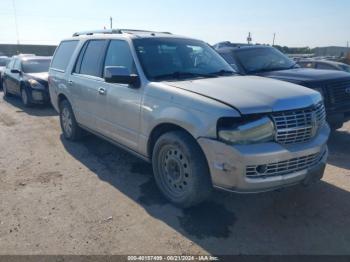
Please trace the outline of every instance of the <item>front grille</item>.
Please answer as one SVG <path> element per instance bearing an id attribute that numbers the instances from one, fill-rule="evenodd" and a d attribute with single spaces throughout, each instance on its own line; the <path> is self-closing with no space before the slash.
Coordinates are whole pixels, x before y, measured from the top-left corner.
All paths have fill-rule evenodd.
<path id="1" fill-rule="evenodd" d="M 329 93 L 330 99 L 330 103 L 336 105 L 347 103 L 350 103 L 350 80 L 346 80 L 348 81 L 344 81 L 334 82 L 327 85 L 327 89 Z"/>
<path id="2" fill-rule="evenodd" d="M 272 117 L 276 127 L 276 134 L 275 139 L 278 143 L 285 144 L 292 144 L 306 142 L 313 138 L 317 132 L 320 126 L 324 124 L 326 120 L 326 114 L 325 107 L 322 101 L 314 106 L 309 108 L 292 111 L 280 112 L 273 114 Z"/>
<path id="3" fill-rule="evenodd" d="M 307 169 L 312 167 L 318 164 L 322 159 L 326 153 L 326 150 L 325 152 L 310 155 L 291 159 L 289 160 L 262 165 L 252 165 L 246 167 L 246 176 L 249 178 L 264 178 L 284 175 L 289 174 Z"/>

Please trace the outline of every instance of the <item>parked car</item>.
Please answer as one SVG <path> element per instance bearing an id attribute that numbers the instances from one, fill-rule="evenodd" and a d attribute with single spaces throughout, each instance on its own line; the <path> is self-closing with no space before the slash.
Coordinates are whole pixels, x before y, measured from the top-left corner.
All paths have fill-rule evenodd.
<path id="1" fill-rule="evenodd" d="M 48 78 L 48 71 L 51 60 L 51 57 L 29 56 L 14 56 L 7 65 L 2 79 L 4 96 L 16 95 L 21 97 L 22 101 L 25 106 L 30 106 L 33 104 L 49 103 Z"/>
<path id="2" fill-rule="evenodd" d="M 238 76 L 225 60 L 207 44 L 201 41 L 163 33 L 134 30 L 108 30 L 73 34 L 75 36 L 62 41 L 55 52 L 49 72 L 49 87 L 52 104 L 59 114 L 62 131 L 65 138 L 74 141 L 80 139 L 84 129 L 97 135 L 152 163 L 155 179 L 160 190 L 170 201 L 181 207 L 187 207 L 197 204 L 208 197 L 213 187 L 235 192 L 250 193 L 272 190 L 297 184 L 307 184 L 320 180 L 323 175 L 328 152 L 326 145 L 330 130 L 325 120 L 325 111 L 320 93 L 294 84 L 260 77 Z"/>
<path id="3" fill-rule="evenodd" d="M 332 70 L 343 71 L 349 73 L 350 73 L 350 66 L 344 63 L 337 62 L 324 60 L 319 60 L 309 59 L 307 60 L 302 60 L 298 62 L 298 65 L 302 67 L 303 68 L 307 68 L 325 70 Z"/>
<path id="4" fill-rule="evenodd" d="M 10 59 L 6 56 L 0 56 L 0 89 L 2 89 L 2 75 L 5 69 L 6 65 L 9 60 Z"/>
<path id="5" fill-rule="evenodd" d="M 327 120 L 333 129 L 338 129 L 342 127 L 344 122 L 350 119 L 350 75 L 346 72 L 326 70 L 315 70 L 302 68 L 294 61 L 273 47 L 267 46 L 259 46 L 252 45 L 248 46 L 219 48 L 217 50 L 233 68 L 243 75 L 254 75 L 272 78 L 298 84 L 319 91 L 324 98 L 327 114 Z"/>

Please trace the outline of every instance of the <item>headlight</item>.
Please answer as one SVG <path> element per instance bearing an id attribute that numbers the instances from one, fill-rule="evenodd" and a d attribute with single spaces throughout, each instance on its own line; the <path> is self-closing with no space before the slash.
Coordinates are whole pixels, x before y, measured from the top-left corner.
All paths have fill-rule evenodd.
<path id="1" fill-rule="evenodd" d="M 324 100 L 324 92 L 323 88 L 319 87 L 315 88 L 313 88 L 313 90 L 318 91 L 321 95 Z"/>
<path id="2" fill-rule="evenodd" d="M 29 79 L 28 82 L 32 88 L 43 88 L 43 85 L 38 82 L 37 80 L 33 79 Z"/>
<path id="3" fill-rule="evenodd" d="M 242 123 L 238 125 L 219 128 L 218 133 L 219 138 L 224 141 L 233 144 L 250 144 L 271 141 L 273 140 L 275 134 L 275 130 L 274 125 L 271 119 L 267 117 L 260 118 L 262 119 Z"/>

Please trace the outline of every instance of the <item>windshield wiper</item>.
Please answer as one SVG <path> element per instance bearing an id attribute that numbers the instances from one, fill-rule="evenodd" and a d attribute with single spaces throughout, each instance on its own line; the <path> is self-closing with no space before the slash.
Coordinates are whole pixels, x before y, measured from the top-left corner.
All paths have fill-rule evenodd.
<path id="1" fill-rule="evenodd" d="M 225 69 L 215 72 L 211 73 L 211 75 L 221 76 L 228 75 L 232 75 L 237 74 L 237 72 L 229 70 L 226 70 Z"/>
<path id="2" fill-rule="evenodd" d="M 217 77 L 216 75 L 210 74 L 195 73 L 189 72 L 185 72 L 177 71 L 177 72 L 166 74 L 159 75 L 152 77 L 154 80 L 171 79 L 191 78 L 195 78 L 199 77 L 204 78 L 210 78 Z"/>

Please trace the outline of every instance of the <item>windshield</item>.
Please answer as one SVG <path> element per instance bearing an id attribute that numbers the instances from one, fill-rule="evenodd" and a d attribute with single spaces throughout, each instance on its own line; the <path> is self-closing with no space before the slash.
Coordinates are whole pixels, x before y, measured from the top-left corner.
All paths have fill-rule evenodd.
<path id="1" fill-rule="evenodd" d="M 35 60 L 29 59 L 31 60 L 23 61 L 22 62 L 22 71 L 25 73 L 35 73 L 48 72 L 51 60 L 49 59 L 39 59 Z"/>
<path id="2" fill-rule="evenodd" d="M 137 39 L 133 40 L 136 51 L 139 59 L 147 78 L 153 81 L 159 81 L 172 79 L 189 78 L 197 78 L 216 77 L 226 75 L 231 75 L 235 73 L 226 61 L 210 47 L 205 42 L 190 39 L 170 38 L 149 38 L 145 39 Z"/>
<path id="3" fill-rule="evenodd" d="M 9 60 L 8 58 L 0 58 L 0 67 L 5 67 L 7 63 Z"/>
<path id="4" fill-rule="evenodd" d="M 247 72 L 248 73 L 254 73 L 270 71 L 291 69 L 296 66 L 296 63 L 283 54 L 275 48 L 252 48 L 250 49 L 242 49 L 236 51 L 236 57 Z"/>
<path id="5" fill-rule="evenodd" d="M 349 72 L 350 74 L 350 66 L 348 65 L 340 65 L 341 69 L 346 72 Z"/>

